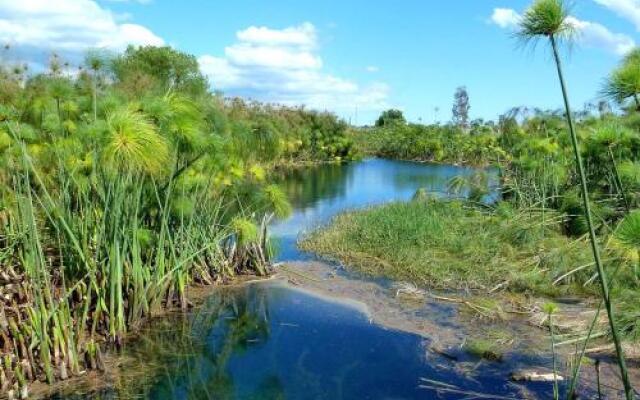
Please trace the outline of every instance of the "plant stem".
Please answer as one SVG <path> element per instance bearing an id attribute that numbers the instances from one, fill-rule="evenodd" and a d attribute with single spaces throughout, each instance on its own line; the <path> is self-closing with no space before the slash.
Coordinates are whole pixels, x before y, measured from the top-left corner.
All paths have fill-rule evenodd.
<path id="1" fill-rule="evenodd" d="M 94 122 L 98 121 L 97 120 L 97 79 L 96 72 L 94 72 L 93 81 L 93 104 Z"/>
<path id="2" fill-rule="evenodd" d="M 554 381 L 553 390 L 554 396 L 554 400 L 559 400 L 559 395 L 557 367 L 556 355 L 555 346 L 555 340 L 553 326 L 553 318 L 552 320 L 553 311 L 548 313 L 549 324 L 549 328 L 551 341 L 552 357 L 553 373 Z"/>
<path id="3" fill-rule="evenodd" d="M 595 367 L 596 371 L 597 387 L 598 396 L 598 400 L 602 400 L 601 380 L 600 377 L 600 360 L 596 360 Z"/>
<path id="4" fill-rule="evenodd" d="M 565 82 L 563 74 L 561 60 L 559 56 L 556 40 L 554 35 L 549 35 L 550 39 L 559 79 L 562 91 L 566 115 L 577 168 L 580 180 L 584 211 L 585 216 L 588 227 L 592 251 L 598 274 L 602 292 L 603 299 L 607 313 L 613 341 L 616 349 L 617 359 L 620 369 L 625 392 L 626 400 L 634 400 L 633 389 L 630 382 L 626 365 L 625 358 L 613 313 L 608 284 L 605 271 L 602 264 L 599 248 L 592 219 L 589 198 L 589 193 L 585 174 L 576 134 Z"/>
<path id="5" fill-rule="evenodd" d="M 620 177 L 615 158 L 611 147 L 608 147 L 609 155 L 611 159 L 614 176 L 619 191 L 624 203 L 627 214 L 631 211 L 630 205 Z"/>

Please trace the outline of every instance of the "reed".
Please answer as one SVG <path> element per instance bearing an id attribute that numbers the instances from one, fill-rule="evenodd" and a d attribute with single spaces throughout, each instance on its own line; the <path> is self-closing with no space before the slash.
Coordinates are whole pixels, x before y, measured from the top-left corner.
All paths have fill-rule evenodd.
<path id="1" fill-rule="evenodd" d="M 548 39 L 554 58 L 565 107 L 565 115 L 567 120 L 576 169 L 579 179 L 583 211 L 586 221 L 594 260 L 601 289 L 601 293 L 609 321 L 611 337 L 616 349 L 617 357 L 626 398 L 630 400 L 634 399 L 634 392 L 629 379 L 624 353 L 621 343 L 620 334 L 614 312 L 607 275 L 601 259 L 600 249 L 592 217 L 588 185 L 570 104 L 561 61 L 558 48 L 558 41 L 571 40 L 575 27 L 568 21 L 569 15 L 569 9 L 563 0 L 536 0 L 526 12 L 521 20 L 518 35 L 523 42 L 528 43 L 535 41 L 541 38 Z"/>
<path id="2" fill-rule="evenodd" d="M 83 191 L 73 181 L 59 176 L 66 190 L 53 192 L 43 182 L 43 178 L 23 145 L 24 168 L 15 177 L 16 214 L 10 217 L 2 230 L 6 235 L 3 286 L 2 336 L 4 352 L 2 390 L 24 391 L 29 381 L 43 378 L 50 383 L 76 375 L 88 368 L 100 368 L 100 347 L 108 343 L 120 345 L 130 331 L 139 328 L 144 320 L 163 307 L 188 307 L 186 290 L 192 283 L 213 283 L 221 277 L 228 277 L 238 272 L 265 274 L 269 258 L 266 248 L 266 216 L 254 237 L 242 238 L 225 224 L 220 203 L 203 202 L 191 215 L 173 216 L 170 211 L 173 205 L 172 183 L 166 193 L 166 198 L 157 197 L 156 203 L 150 206 L 144 201 L 145 191 L 158 186 L 132 174 L 122 174 L 113 179 Z M 15 288 L 6 282 L 15 282 Z"/>
<path id="3" fill-rule="evenodd" d="M 14 397 L 27 397 L 29 382 L 41 380 L 52 384 L 91 369 L 103 369 L 102 352 L 111 347 L 118 347 L 150 317 L 167 308 L 190 308 L 187 292 L 191 285 L 219 283 L 239 273 L 265 275 L 269 272 L 270 255 L 266 227 L 272 214 L 286 215 L 291 209 L 278 187 L 266 184 L 263 167 L 255 161 L 250 174 L 241 169 L 218 180 L 236 154 L 222 156 L 214 151 L 222 144 L 207 120 L 206 107 L 212 95 L 199 100 L 188 93 L 172 91 L 146 92 L 128 99 L 108 99 L 118 91 L 114 84 L 98 102 L 96 77 L 100 66 L 96 64 L 85 114 L 73 111 L 82 99 L 82 76 L 75 82 L 56 75 L 33 77 L 22 94 L 27 95 L 37 80 L 57 86 L 55 92 L 37 93 L 48 105 L 41 110 L 45 118 L 32 118 L 30 107 L 19 98 L 7 107 L 13 112 L 0 122 L 0 136 L 5 140 L 0 150 L 0 279 L 0 391 Z M 233 222 L 243 220 L 242 230 Z"/>

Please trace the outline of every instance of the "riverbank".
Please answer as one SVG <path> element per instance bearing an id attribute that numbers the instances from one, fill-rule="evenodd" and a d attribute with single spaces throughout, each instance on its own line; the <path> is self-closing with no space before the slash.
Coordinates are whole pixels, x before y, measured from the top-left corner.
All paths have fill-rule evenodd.
<path id="1" fill-rule="evenodd" d="M 276 278 L 283 279 L 295 289 L 318 296 L 325 301 L 348 305 L 365 314 L 370 321 L 387 329 L 407 332 L 424 337 L 425 343 L 425 360 L 443 370 L 450 370 L 471 378 L 484 368 L 500 370 L 505 382 L 511 380 L 517 388 L 518 375 L 532 376 L 532 374 L 552 375 L 551 344 L 542 309 L 548 299 L 541 297 L 513 297 L 501 303 L 499 313 L 485 314 L 483 309 L 477 308 L 487 304 L 482 297 L 459 291 L 421 290 L 405 283 L 382 279 L 368 279 L 346 267 L 319 261 L 286 263 L 276 267 Z M 565 382 L 570 377 L 575 348 L 571 338 L 580 337 L 593 318 L 595 311 L 591 300 L 558 299 L 559 307 L 554 324 L 562 341 L 556 341 L 556 354 L 561 360 L 559 374 Z M 602 338 L 594 338 L 584 360 L 578 392 L 587 397 L 597 391 L 598 373 L 603 394 L 615 398 L 620 395 L 621 388 L 615 363 L 603 352 Z M 640 358 L 631 361 L 631 376 L 635 385 L 640 384 Z M 519 398 L 532 398 L 536 397 L 522 385 Z"/>
<path id="2" fill-rule="evenodd" d="M 498 165 L 509 157 L 500 145 L 498 137 L 492 129 L 482 129 L 471 134 L 467 133 L 452 125 L 430 125 L 398 123 L 384 126 L 363 128 L 354 131 L 350 134 L 357 148 L 364 154 L 368 156 L 411 161 L 453 165 L 482 166 Z"/>
<path id="3" fill-rule="evenodd" d="M 344 213 L 335 218 L 331 224 L 308 235 L 301 243 L 302 248 L 339 261 L 360 272 L 372 276 L 381 276 L 410 283 L 419 288 L 447 290 L 462 290 L 485 298 L 481 308 L 496 308 L 496 295 L 559 298 L 568 296 L 591 299 L 597 294 L 589 246 L 584 238 L 570 238 L 562 234 L 561 220 L 553 212 L 537 210 L 515 210 L 504 202 L 492 209 L 457 201 L 439 201 L 424 197 L 407 203 L 394 203 L 364 210 Z M 633 300 L 638 290 L 630 276 L 633 268 L 618 268 L 614 281 L 615 293 L 618 298 L 618 317 L 622 322 L 634 319 L 638 312 Z M 612 272 L 619 263 L 623 263 L 613 247 L 606 247 L 607 268 Z M 632 341 L 636 339 L 635 325 L 626 323 L 626 336 Z"/>
<path id="4" fill-rule="evenodd" d="M 139 336 L 106 359 L 107 372 L 93 373 L 64 383 L 57 392 L 63 396 L 77 395 L 81 398 L 92 398 L 100 394 L 107 396 L 171 398 L 171 391 L 158 392 L 156 388 L 193 392 L 206 388 L 211 393 L 227 393 L 224 382 L 215 377 L 231 374 L 226 368 L 232 358 L 232 348 L 238 347 L 235 357 L 240 357 L 251 347 L 253 351 L 274 346 L 284 349 L 297 342 L 284 344 L 281 334 L 312 328 L 308 323 L 300 324 L 296 316 L 314 314 L 308 306 L 324 304 L 324 319 L 332 320 L 337 314 L 350 321 L 365 319 L 375 330 L 381 328 L 390 335 L 400 332 L 421 337 L 418 348 L 401 348 L 406 353 L 419 352 L 422 362 L 451 377 L 458 376 L 463 380 L 483 379 L 488 374 L 506 382 L 512 380 L 514 375 L 528 371 L 550 374 L 550 339 L 538 329 L 532 329 L 532 321 L 515 309 L 505 309 L 504 319 L 487 321 L 467 312 L 463 305 L 437 298 L 434 293 L 401 292 L 402 287 L 388 282 L 363 279 L 337 266 L 319 262 L 295 262 L 277 265 L 272 279 L 250 280 L 236 285 L 189 289 L 188 294 L 195 307 L 186 313 L 181 312 L 167 313 L 142 329 Z M 614 366 L 603 359 L 600 378 L 605 394 L 615 397 L 617 384 Z M 585 363 L 580 393 L 594 393 L 596 380 L 593 359 Z M 518 398 L 530 396 L 531 383 L 513 381 L 511 385 Z M 492 358 L 483 352 L 489 339 L 493 348 L 499 347 L 499 358 Z M 563 304 L 569 313 L 587 312 L 584 304 Z M 563 360 L 570 358 L 571 346 L 563 346 L 557 349 Z M 276 310 L 291 302 L 292 314 L 279 314 Z M 548 383 L 533 387 L 537 394 L 551 388 Z M 270 300 L 281 299 L 271 309 L 268 293 L 279 293 Z M 211 373 L 212 366 L 216 372 L 213 376 L 201 380 L 200 374 Z M 231 331 L 221 335 L 221 328 L 232 323 Z M 261 335 L 263 322 L 270 326 L 265 336 Z M 640 377 L 634 368 L 632 375 L 636 383 Z M 328 350 L 337 344 L 325 343 Z M 350 323 L 342 328 L 349 331 Z M 297 364 L 287 368 L 304 367 Z M 200 363 L 209 363 L 205 369 Z M 560 375 L 567 376 L 563 368 Z M 274 365 L 267 363 L 266 370 Z M 466 386 L 461 381 L 455 385 Z"/>
<path id="5" fill-rule="evenodd" d="M 128 348 L 135 348 L 144 342 L 149 340 L 148 333 L 158 330 L 164 323 L 177 319 L 187 319 L 192 311 L 201 307 L 215 293 L 226 290 L 235 290 L 257 282 L 265 283 L 275 278 L 274 274 L 264 277 L 249 274 L 240 275 L 211 284 L 194 284 L 185 288 L 185 301 L 190 305 L 186 308 L 178 306 L 166 306 L 157 310 L 154 314 L 139 323 L 135 331 L 128 332 L 118 347 L 110 346 L 107 342 L 101 343 L 98 364 L 95 368 L 86 368 L 64 380 L 59 380 L 52 384 L 36 380 L 26 384 L 28 398 L 40 399 L 58 395 L 70 396 L 74 394 L 100 393 L 102 391 L 134 386 L 136 381 L 149 379 L 154 368 L 160 367 L 150 362 L 146 364 L 128 354 Z M 0 399 L 20 398 L 22 394 L 13 392 L 0 393 Z M 168 345 L 165 350 L 172 351 L 172 347 Z"/>

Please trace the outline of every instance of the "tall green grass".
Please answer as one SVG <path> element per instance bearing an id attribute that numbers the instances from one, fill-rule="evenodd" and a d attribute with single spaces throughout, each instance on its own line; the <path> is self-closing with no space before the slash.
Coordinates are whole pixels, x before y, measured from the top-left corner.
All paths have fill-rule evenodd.
<path id="1" fill-rule="evenodd" d="M 25 395 L 29 381 L 41 380 L 51 383 L 79 374 L 89 368 L 102 368 L 101 348 L 110 344 L 120 346 L 130 332 L 138 329 L 145 320 L 165 308 L 190 306 L 185 291 L 194 283 L 210 284 L 238 273 L 266 274 L 269 261 L 266 226 L 272 212 L 284 213 L 288 211 L 286 201 L 276 187 L 267 187 L 259 200 L 243 205 L 237 194 L 230 196 L 212 190 L 207 184 L 186 186 L 175 174 L 176 163 L 154 164 L 140 161 L 153 155 L 154 150 L 137 147 L 130 140 L 139 140 L 145 145 L 144 135 L 156 135 L 152 131 L 142 134 L 135 126 L 129 133 L 132 137 L 117 148 L 106 146 L 92 150 L 95 159 L 102 161 L 80 171 L 64 162 L 72 155 L 60 145 L 62 140 L 51 142 L 50 163 L 57 166 L 50 170 L 20 135 L 21 124 L 5 123 L 12 140 L 11 169 L 7 176 L 12 186 L 3 195 L 3 217 L 0 227 L 2 266 L 10 281 L 1 288 L 0 336 L 3 347 L 0 388 L 12 396 Z M 241 227 L 232 222 L 240 219 L 245 222 Z M 183 156 L 174 153 L 174 160 Z"/>
<path id="2" fill-rule="evenodd" d="M 562 234 L 562 217 L 547 211 L 547 219 L 541 223 L 540 210 L 517 210 L 507 203 L 501 203 L 493 210 L 461 201 L 441 201 L 419 197 L 408 203 L 395 203 L 360 211 L 349 212 L 339 216 L 327 227 L 314 232 L 302 241 L 302 247 L 329 256 L 338 258 L 347 264 L 367 273 L 386 276 L 436 288 L 464 288 L 488 291 L 501 284 L 504 289 L 521 292 L 555 295 L 566 293 L 586 292 L 594 290 L 582 286 L 592 275 L 587 271 L 579 271 L 566 277 L 554 285 L 555 280 L 580 265 L 589 264 L 588 248 L 584 241 L 571 239 Z"/>
<path id="3" fill-rule="evenodd" d="M 600 292 L 608 318 L 610 329 L 610 334 L 616 350 L 616 358 L 619 366 L 626 399 L 631 400 L 635 397 L 628 374 L 624 351 L 621 344 L 620 335 L 614 310 L 609 279 L 602 260 L 600 247 L 591 210 L 591 202 L 589 188 L 571 107 L 561 59 L 559 52 L 559 43 L 572 40 L 575 33 L 576 27 L 569 21 L 571 9 L 564 0 L 535 0 L 527 10 L 518 24 L 517 35 L 524 44 L 535 43 L 542 39 L 549 42 L 553 55 L 563 99 L 565 112 L 568 128 L 581 195 L 583 214 L 585 218 L 594 261 L 600 286 Z M 573 394 L 573 384 L 567 396 L 571 398 Z"/>

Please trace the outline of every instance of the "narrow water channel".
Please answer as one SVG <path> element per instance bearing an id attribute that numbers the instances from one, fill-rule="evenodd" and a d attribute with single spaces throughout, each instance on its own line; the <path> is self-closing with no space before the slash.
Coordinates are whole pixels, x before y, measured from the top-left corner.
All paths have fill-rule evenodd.
<path id="1" fill-rule="evenodd" d="M 161 319 L 143 332 L 140 338 L 125 351 L 129 360 L 122 377 L 115 378 L 112 387 L 95 392 L 60 396 L 55 398 L 245 399 L 455 399 L 468 397 L 461 392 L 481 393 L 492 398 L 522 398 L 524 392 L 548 398 L 551 388 L 549 384 L 516 385 L 509 380 L 510 369 L 517 363 L 539 365 L 548 363 L 548 358 L 534 355 L 512 355 L 502 362 L 490 362 L 474 358 L 460 350 L 451 354 L 439 355 L 429 351 L 431 338 L 385 327 L 372 322 L 367 314 L 355 307 L 301 290 L 282 281 L 270 281 L 237 288 L 221 288 L 192 312 Z M 278 260 L 283 262 L 312 260 L 315 256 L 298 251 L 296 244 L 299 235 L 329 221 L 334 215 L 348 209 L 359 208 L 396 200 L 409 200 L 418 188 L 425 188 L 435 195 L 446 196 L 447 181 L 456 175 L 473 173 L 474 169 L 373 159 L 344 165 L 329 165 L 296 170 L 283 175 L 280 182 L 294 205 L 293 215 L 289 219 L 275 222 L 270 231 L 280 249 Z M 422 308 L 416 316 L 455 330 L 455 323 L 449 319 L 456 312 L 453 306 Z M 434 390 L 434 385 L 444 390 Z"/>
<path id="2" fill-rule="evenodd" d="M 476 172 L 474 168 L 377 159 L 369 159 L 364 161 L 345 164 L 332 164 L 293 170 L 284 174 L 278 182 L 287 194 L 294 207 L 294 211 L 290 217 L 283 221 L 277 221 L 270 228 L 271 235 L 278 243 L 280 260 L 305 260 L 314 257 L 298 250 L 296 243 L 300 235 L 321 225 L 330 222 L 331 218 L 341 212 L 394 201 L 405 201 L 410 199 L 418 189 L 425 189 L 435 196 L 443 197 L 448 195 L 447 186 L 451 178 L 461 175 L 470 175 Z M 491 178 L 489 184 L 494 187 L 497 185 L 497 171 L 488 171 Z"/>

